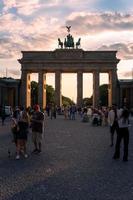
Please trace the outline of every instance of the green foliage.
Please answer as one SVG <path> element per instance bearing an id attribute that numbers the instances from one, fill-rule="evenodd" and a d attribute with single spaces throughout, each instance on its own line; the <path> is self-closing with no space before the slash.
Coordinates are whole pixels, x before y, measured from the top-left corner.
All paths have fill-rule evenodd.
<path id="1" fill-rule="evenodd" d="M 32 106 L 38 103 L 38 83 L 34 81 L 31 81 L 31 104 Z"/>
<path id="2" fill-rule="evenodd" d="M 99 102 L 101 106 L 107 106 L 108 104 L 108 84 L 104 84 L 102 85 L 101 85 L 99 89 L 100 89 L 100 95 L 99 93 L 100 97 L 100 102 Z"/>
<path id="3" fill-rule="evenodd" d="M 62 103 L 64 106 L 68 106 L 69 105 L 74 104 L 74 103 L 70 98 L 63 96 L 62 97 Z"/>
<path id="4" fill-rule="evenodd" d="M 108 106 L 108 84 L 104 84 L 100 86 L 99 89 L 99 96 L 100 98 L 99 105 L 104 106 Z M 93 95 L 89 98 L 84 98 L 83 101 L 83 106 L 91 106 L 93 102 Z"/>
<path id="5" fill-rule="evenodd" d="M 84 98 L 83 100 L 83 104 L 82 102 L 83 106 L 84 107 L 93 105 L 92 104 L 92 96 L 89 98 Z"/>
<path id="6" fill-rule="evenodd" d="M 31 103 L 32 107 L 33 105 L 38 103 L 38 83 L 34 81 L 32 81 L 31 84 Z M 55 103 L 55 92 L 54 88 L 50 85 L 46 85 L 46 100 L 47 104 Z M 63 105 L 69 105 L 74 103 L 70 98 L 62 96 L 62 101 Z"/>
<path id="7" fill-rule="evenodd" d="M 51 103 L 55 103 L 55 94 L 54 96 L 55 91 L 53 87 L 49 85 L 46 85 L 46 100 L 47 104 Z"/>

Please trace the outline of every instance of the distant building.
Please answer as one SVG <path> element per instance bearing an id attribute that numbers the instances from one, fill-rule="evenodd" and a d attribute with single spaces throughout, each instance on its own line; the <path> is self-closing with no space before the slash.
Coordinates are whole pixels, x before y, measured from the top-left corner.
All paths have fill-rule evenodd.
<path id="1" fill-rule="evenodd" d="M 0 78 L 0 105 L 9 105 L 13 107 L 19 105 L 20 95 L 20 79 L 6 78 Z"/>
<path id="2" fill-rule="evenodd" d="M 122 106 L 125 105 L 128 107 L 133 108 L 133 79 L 122 79 L 118 80 L 118 88 L 119 94 L 118 92 L 119 96 L 118 94 L 119 99 L 118 97 L 119 100 L 118 105 Z"/>

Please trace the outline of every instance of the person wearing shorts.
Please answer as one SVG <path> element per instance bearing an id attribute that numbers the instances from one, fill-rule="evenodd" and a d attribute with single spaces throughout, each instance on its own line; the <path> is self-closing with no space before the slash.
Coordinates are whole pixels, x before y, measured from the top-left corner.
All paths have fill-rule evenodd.
<path id="1" fill-rule="evenodd" d="M 40 153 L 42 150 L 42 142 L 44 126 L 44 116 L 43 112 L 40 111 L 40 109 L 39 105 L 35 105 L 34 108 L 34 112 L 31 119 L 32 136 L 33 144 L 34 142 L 34 148 L 33 153 Z"/>

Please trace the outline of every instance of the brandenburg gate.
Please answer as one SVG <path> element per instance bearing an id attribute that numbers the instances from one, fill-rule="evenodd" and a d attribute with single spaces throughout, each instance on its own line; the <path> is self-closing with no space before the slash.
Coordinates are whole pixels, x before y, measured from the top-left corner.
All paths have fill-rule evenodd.
<path id="1" fill-rule="evenodd" d="M 31 96 L 30 73 L 39 73 L 39 78 L 38 82 L 39 86 L 38 97 L 38 102 L 41 107 L 45 109 L 46 103 L 46 73 L 55 73 L 55 102 L 57 106 L 62 106 L 61 81 L 61 73 L 77 73 L 77 105 L 80 106 L 82 105 L 83 93 L 83 73 L 93 73 L 93 106 L 96 107 L 99 105 L 99 73 L 108 73 L 109 77 L 108 98 L 108 102 L 109 106 L 110 106 L 117 101 L 117 92 L 116 88 L 117 84 L 117 65 L 119 61 L 116 56 L 117 51 L 85 51 L 80 48 L 80 39 L 76 44 L 76 48 L 73 41 L 73 37 L 69 33 L 66 38 L 64 42 L 64 49 L 63 47 L 63 43 L 58 37 L 60 48 L 53 51 L 22 51 L 22 58 L 18 60 L 21 65 L 21 69 L 22 73 L 21 78 L 21 96 L 22 100 L 21 104 L 27 107 L 31 105 Z M 89 84 L 88 89 L 89 91 Z M 70 30 L 67 31 L 70 32 Z"/>

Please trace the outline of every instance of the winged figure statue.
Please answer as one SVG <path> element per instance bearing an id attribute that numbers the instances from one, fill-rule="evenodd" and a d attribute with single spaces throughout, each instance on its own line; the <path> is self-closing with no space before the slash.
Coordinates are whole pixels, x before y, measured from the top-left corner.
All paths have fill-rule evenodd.
<path id="1" fill-rule="evenodd" d="M 68 32 L 70 32 L 70 30 L 71 26 L 66 26 Z"/>

